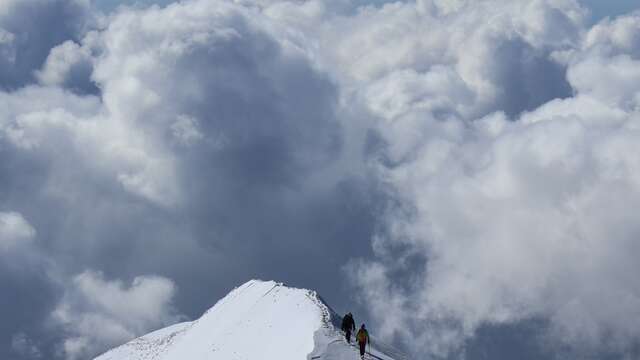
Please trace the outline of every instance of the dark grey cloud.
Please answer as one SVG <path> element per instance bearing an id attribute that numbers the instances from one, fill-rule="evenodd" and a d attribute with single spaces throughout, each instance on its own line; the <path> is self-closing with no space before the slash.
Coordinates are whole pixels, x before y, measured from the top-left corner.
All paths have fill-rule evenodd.
<path id="1" fill-rule="evenodd" d="M 30 338 L 25 334 L 39 332 L 42 328 L 42 319 L 46 317 L 51 309 L 51 301 L 55 294 L 55 287 L 52 283 L 46 264 L 42 260 L 35 244 L 36 231 L 24 218 L 20 213 L 13 212 L 0 212 L 0 282 L 4 295 L 0 301 L 0 316 L 7 320 L 0 324 L 0 355 L 6 358 L 35 358 L 42 355 L 40 348 L 42 342 Z"/>

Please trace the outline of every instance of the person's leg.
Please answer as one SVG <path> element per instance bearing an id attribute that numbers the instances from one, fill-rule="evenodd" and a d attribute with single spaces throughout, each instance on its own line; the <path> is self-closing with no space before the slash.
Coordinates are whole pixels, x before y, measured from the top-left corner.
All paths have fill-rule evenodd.
<path id="1" fill-rule="evenodd" d="M 361 342 L 359 343 L 360 349 L 360 355 L 363 356 L 365 354 L 366 344 L 365 342 Z"/>
<path id="2" fill-rule="evenodd" d="M 349 330 L 347 330 L 345 336 L 346 334 L 346 339 L 349 344 L 350 344 L 351 331 Z"/>

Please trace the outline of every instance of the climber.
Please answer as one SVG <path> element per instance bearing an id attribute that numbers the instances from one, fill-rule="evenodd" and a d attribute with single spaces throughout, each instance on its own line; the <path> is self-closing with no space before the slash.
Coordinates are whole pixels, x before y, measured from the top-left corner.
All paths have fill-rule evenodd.
<path id="1" fill-rule="evenodd" d="M 355 331 L 355 323 L 352 315 L 349 311 L 343 318 L 342 323 L 342 329 L 345 333 L 345 337 L 348 343 L 350 344 L 351 335 L 352 331 Z"/>
<path id="2" fill-rule="evenodd" d="M 370 343 L 370 340 L 369 335 L 365 327 L 365 324 L 363 323 L 356 336 L 356 339 L 359 345 L 361 359 L 364 359 L 364 356 L 366 348 L 367 343 Z"/>

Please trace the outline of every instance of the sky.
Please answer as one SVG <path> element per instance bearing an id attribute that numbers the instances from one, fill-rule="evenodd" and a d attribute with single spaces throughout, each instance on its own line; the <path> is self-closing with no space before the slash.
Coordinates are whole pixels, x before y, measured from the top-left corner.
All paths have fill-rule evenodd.
<path id="1" fill-rule="evenodd" d="M 340 313 L 350 310 L 376 334 L 418 358 L 455 359 L 493 359 L 636 358 L 640 349 L 640 283 L 637 279 L 640 229 L 635 214 L 640 203 L 639 120 L 640 96 L 640 15 L 630 2 L 578 2 L 571 0 L 424 0 L 394 3 L 357 1 L 191 0 L 167 6 L 127 6 L 84 0 L 6 0 L 0 3 L 0 286 L 5 294 L 0 300 L 0 359 L 86 359 L 154 329 L 199 316 L 230 290 L 252 278 L 282 281 L 290 285 L 315 289 Z"/>
<path id="2" fill-rule="evenodd" d="M 593 20 L 597 21 L 605 17 L 616 17 L 638 9 L 638 3 L 632 0 L 613 0 L 609 1 L 595 0 L 580 0 L 583 5 L 589 8 L 593 15 Z"/>

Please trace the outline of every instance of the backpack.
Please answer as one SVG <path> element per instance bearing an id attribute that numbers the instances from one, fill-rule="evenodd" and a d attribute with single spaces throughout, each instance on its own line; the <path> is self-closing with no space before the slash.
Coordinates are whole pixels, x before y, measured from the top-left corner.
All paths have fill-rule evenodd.
<path id="1" fill-rule="evenodd" d="M 368 339 L 368 334 L 366 330 L 362 329 L 360 329 L 357 334 L 356 337 L 356 338 L 359 343 L 363 343 L 367 341 Z"/>
<path id="2" fill-rule="evenodd" d="M 349 318 L 347 314 L 343 319 L 341 328 L 342 328 L 343 331 L 351 330 L 351 328 Z"/>

